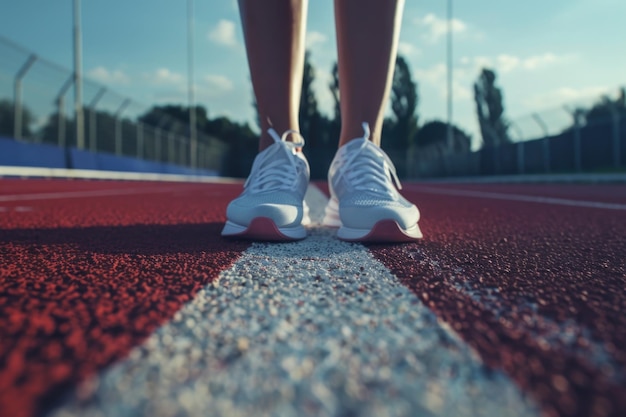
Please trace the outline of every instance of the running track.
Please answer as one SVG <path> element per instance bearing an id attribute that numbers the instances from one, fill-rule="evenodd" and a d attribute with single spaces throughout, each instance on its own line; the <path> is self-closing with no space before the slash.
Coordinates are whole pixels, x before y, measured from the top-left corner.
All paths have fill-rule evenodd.
<path id="1" fill-rule="evenodd" d="M 260 290 L 279 295 L 309 292 L 308 279 L 299 287 L 292 282 L 299 270 L 315 268 L 311 261 L 330 261 L 330 270 L 341 267 L 332 263 L 344 246 L 321 256 L 313 251 L 337 246 L 331 232 L 314 228 L 306 254 L 296 244 L 266 245 L 224 240 L 219 236 L 227 202 L 239 193 L 241 184 L 222 184 L 0 179 L 0 416 L 23 417 L 52 414 L 75 415 L 81 402 L 97 415 L 125 415 L 121 410 L 162 415 L 190 415 L 197 400 L 178 396 L 179 408 L 150 408 L 150 404 L 114 409 L 102 399 L 123 397 L 123 389 L 107 387 L 107 380 L 133 374 L 140 365 L 130 365 L 153 337 L 193 313 L 198 297 L 216 291 L 229 300 L 205 332 L 215 337 L 237 329 L 249 306 L 244 302 Z M 371 268 L 374 281 L 355 290 L 326 286 L 322 271 L 313 290 L 327 293 L 331 304 L 310 304 L 307 299 L 285 300 L 268 314 L 279 317 L 281 304 L 293 314 L 327 315 L 328 305 L 345 304 L 376 288 L 377 275 L 407 291 L 408 297 L 396 289 L 386 303 L 408 315 L 407 306 L 435 319 L 427 325 L 449 335 L 446 350 L 471 352 L 463 361 L 471 363 L 478 397 L 483 381 L 509 381 L 526 408 L 510 415 L 577 416 L 626 416 L 626 185 L 530 185 L 406 184 L 403 193 L 420 207 L 425 238 L 417 244 L 350 246 L 383 265 Z M 419 394 L 424 382 L 404 380 L 388 399 L 408 406 L 389 415 L 442 415 L 445 405 L 407 398 Z M 272 279 L 258 288 L 227 286 L 234 267 L 254 256 L 266 259 L 263 267 L 250 267 L 259 280 Z M 235 376 L 236 365 L 252 355 L 255 339 L 240 337 L 233 342 L 239 350 L 214 366 Z M 340 415 L 337 394 L 326 402 L 323 389 L 314 384 L 311 389 L 322 408 L 318 415 Z M 302 375 L 314 375 L 321 363 L 283 363 L 294 382 Z M 138 384 L 167 387 L 164 369 L 146 379 L 130 378 L 129 392 Z M 391 363 L 413 348 L 391 340 L 385 347 Z M 379 328 L 399 326 L 409 341 L 425 339 L 418 330 L 386 320 Z M 378 391 L 387 394 L 381 383 L 368 386 L 372 395 L 353 394 L 363 403 L 374 402 Z M 149 366 L 168 369 L 181 355 L 162 355 Z M 344 326 L 334 338 L 368 344 Z M 342 275 L 367 275 L 370 267 L 348 265 Z M 349 387 L 354 374 L 336 375 L 344 369 L 339 364 L 329 371 L 342 381 Z M 276 397 L 276 404 L 309 395 L 286 391 Z M 274 252 L 288 265 L 277 271 L 270 269 Z M 323 332 L 319 327 L 287 330 L 311 333 L 304 338 Z M 174 385 L 184 385 L 196 375 L 189 370 Z M 462 382 L 455 364 L 445 378 Z M 429 378 L 429 359 L 417 367 Z M 304 401 L 302 405 L 315 415 L 315 404 Z M 282 293 L 281 285 L 293 287 L 296 292 Z M 393 381 L 393 376 L 382 376 L 380 381 Z"/>

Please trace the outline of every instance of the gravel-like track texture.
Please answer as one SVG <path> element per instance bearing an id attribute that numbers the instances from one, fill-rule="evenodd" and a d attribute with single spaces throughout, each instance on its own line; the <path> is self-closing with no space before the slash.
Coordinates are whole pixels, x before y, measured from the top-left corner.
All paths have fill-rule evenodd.
<path id="1" fill-rule="evenodd" d="M 626 210 L 626 186 L 562 186 L 405 184 L 404 194 L 421 208 L 424 239 L 417 244 L 360 246 L 337 242 L 328 230 L 315 229 L 307 240 L 293 244 L 269 245 L 222 240 L 219 235 L 227 202 L 239 193 L 241 185 L 136 183 L 86 181 L 0 180 L 0 416 L 27 417 L 45 414 L 129 415 L 135 409 L 166 415 L 208 415 L 202 405 L 217 413 L 363 415 L 481 415 L 532 414 L 537 403 L 543 416 L 626 416 Z M 566 205 L 506 200 L 506 194 L 568 200 Z M 614 204 L 609 208 L 575 207 L 570 200 Z M 380 266 L 360 268 L 364 259 L 378 259 L 391 273 Z M 446 190 L 469 190 L 475 195 L 446 195 Z M 117 409 L 113 400 L 129 401 Z"/>
<path id="2" fill-rule="evenodd" d="M 171 317 L 202 288 L 233 262 L 248 245 L 234 242 L 225 247 L 219 236 L 223 221 L 224 201 L 237 194 L 237 188 L 215 185 L 203 185 L 131 183 L 1 180 L 1 195 L 68 193 L 115 190 L 119 195 L 85 198 L 60 198 L 1 202 L 0 233 L 0 417 L 27 417 L 49 409 L 66 389 L 127 355 L 130 350 Z"/>
<path id="3" fill-rule="evenodd" d="M 338 241 L 331 230 L 314 229 L 305 241 L 286 244 L 254 244 L 238 261 L 175 316 L 173 322 L 161 328 L 143 345 L 132 352 L 129 358 L 102 376 L 92 392 L 56 413 L 55 417 L 86 416 L 271 416 L 523 416 L 538 415 L 503 374 L 489 370 L 409 291 L 361 246 Z"/>
<path id="4" fill-rule="evenodd" d="M 408 185 L 404 194 L 419 204 L 423 217 L 421 224 L 425 239 L 418 244 L 399 246 L 370 246 L 371 251 L 442 319 L 458 332 L 468 344 L 476 349 L 485 363 L 510 375 L 524 391 L 531 393 L 547 416 L 626 416 L 626 260 L 626 210 L 613 210 L 443 195 L 423 191 L 424 187 Z M 491 193 L 544 196 L 589 201 L 624 203 L 626 199 L 626 186 L 582 186 L 578 185 L 550 186 L 481 186 L 437 185 L 438 191 L 463 189 Z"/>

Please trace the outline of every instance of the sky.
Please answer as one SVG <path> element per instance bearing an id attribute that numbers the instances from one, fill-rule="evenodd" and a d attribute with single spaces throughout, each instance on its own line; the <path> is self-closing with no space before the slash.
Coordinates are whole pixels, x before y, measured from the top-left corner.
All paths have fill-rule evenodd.
<path id="1" fill-rule="evenodd" d="M 515 123 L 515 131 L 520 137 L 539 127 L 530 115 L 537 112 L 551 128 L 569 118 L 563 106 L 592 102 L 602 94 L 616 95 L 618 87 L 626 85 L 626 0 L 533 0 L 517 1 L 485 0 L 454 0 L 453 5 L 453 122 L 472 135 L 476 146 L 479 136 L 472 87 L 483 67 L 493 68 L 498 76 L 496 83 L 503 91 L 506 117 Z M 147 108 L 154 104 L 187 104 L 188 67 L 187 42 L 187 2 L 183 0 L 93 0 L 82 2 L 82 33 L 83 73 L 87 79 L 107 87 L 106 99 L 99 105 L 115 107 L 122 97 L 130 97 L 136 109 Z M 236 0 L 194 0 L 194 79 L 196 102 L 207 107 L 210 117 L 224 116 L 256 126 L 252 92 Z M 407 60 L 418 87 L 418 112 L 420 123 L 435 119 L 446 120 L 446 0 L 406 0 L 400 36 L 399 51 Z M 72 23 L 72 0 L 0 0 L 0 36 L 68 70 L 73 66 Z M 332 66 L 336 59 L 335 31 L 332 0 L 310 0 L 307 24 L 307 44 L 316 72 L 315 92 L 322 112 L 331 116 L 334 102 L 327 87 Z M 11 59 L 20 61 L 17 57 L 0 54 L 0 73 Z M 85 87 L 84 100 L 89 103 L 98 89 Z M 13 74 L 0 74 L 6 82 Z"/>

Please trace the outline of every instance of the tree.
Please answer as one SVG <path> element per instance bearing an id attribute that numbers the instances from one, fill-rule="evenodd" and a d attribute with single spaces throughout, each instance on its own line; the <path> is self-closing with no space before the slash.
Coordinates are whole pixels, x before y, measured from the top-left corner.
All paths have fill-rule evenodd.
<path id="1" fill-rule="evenodd" d="M 494 71 L 486 68 L 484 68 L 474 86 L 475 99 L 479 124 L 483 141 L 483 145 L 490 146 L 496 146 L 502 144 L 511 142 L 508 133 L 508 123 L 504 117 L 504 111 L 502 91 L 495 85 L 496 75 Z"/>
<path id="2" fill-rule="evenodd" d="M 394 116 L 393 123 L 391 127 L 392 131 L 390 135 L 386 136 L 386 147 L 390 149 L 399 149 L 406 150 L 413 142 L 418 129 L 418 117 L 416 114 L 416 110 L 418 102 L 417 85 L 412 79 L 410 69 L 407 62 L 402 56 L 398 55 L 396 59 L 396 64 L 391 87 L 391 106 Z"/>
<path id="3" fill-rule="evenodd" d="M 315 70 L 310 61 L 310 53 L 308 50 L 305 54 L 301 92 L 299 110 L 299 118 L 300 132 L 302 135 L 312 147 L 315 147 L 315 142 L 320 140 L 320 114 L 318 109 L 318 105 L 313 88 L 313 83 L 315 79 Z"/>
<path id="4" fill-rule="evenodd" d="M 189 135 L 189 107 L 180 105 L 170 105 L 154 106 L 149 110 L 138 118 L 139 121 L 149 126 L 170 131 L 174 131 L 179 134 L 184 135 Z M 195 106 L 196 120 L 196 127 L 198 131 L 204 131 L 208 122 L 208 117 L 206 108 L 200 105 Z"/>
<path id="5" fill-rule="evenodd" d="M 447 133 L 448 123 L 436 120 L 425 123 L 417 133 L 415 141 L 416 146 L 421 149 L 437 147 L 441 149 L 447 149 L 448 145 L 447 140 Z M 456 126 L 453 125 L 453 152 L 469 152 L 471 147 L 471 137 L 465 132 Z"/>
<path id="6" fill-rule="evenodd" d="M 341 124 L 340 94 L 339 91 L 339 80 L 338 63 L 334 62 L 332 69 L 332 80 L 329 84 L 329 88 L 334 100 L 334 111 L 333 118 L 330 122 L 330 130 L 329 134 L 331 138 L 338 138 L 340 134 Z"/>
<path id="7" fill-rule="evenodd" d="M 65 115 L 60 115 L 59 112 L 55 112 L 50 114 L 46 123 L 39 131 L 40 138 L 43 143 L 56 144 L 65 144 L 65 146 L 72 146 L 75 142 L 75 132 L 74 121 Z"/>
<path id="8" fill-rule="evenodd" d="M 0 100 L 0 135 L 10 137 L 14 136 L 15 117 L 14 102 L 4 99 Z M 30 137 L 32 133 L 30 126 L 34 120 L 32 113 L 29 109 L 22 105 L 22 137 Z"/>
<path id="9" fill-rule="evenodd" d="M 616 114 L 621 115 L 621 117 L 626 117 L 626 88 L 623 87 L 619 89 L 618 97 L 614 100 L 605 95 L 601 97 L 601 99 L 588 110 L 582 110 L 587 124 L 588 125 L 604 124 L 609 123 L 613 120 L 613 115 Z"/>

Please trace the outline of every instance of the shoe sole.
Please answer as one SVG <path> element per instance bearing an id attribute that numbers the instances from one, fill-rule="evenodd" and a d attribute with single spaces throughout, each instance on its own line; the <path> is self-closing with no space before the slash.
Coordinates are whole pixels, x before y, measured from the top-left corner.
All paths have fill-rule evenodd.
<path id="1" fill-rule="evenodd" d="M 414 242 L 422 238 L 423 236 L 417 224 L 407 229 L 401 228 L 399 224 L 394 220 L 387 219 L 379 221 L 370 229 L 353 229 L 342 226 L 337 232 L 337 237 L 341 240 L 353 242 L 386 243 L 395 243 Z"/>
<path id="2" fill-rule="evenodd" d="M 287 227 L 278 228 L 272 219 L 265 217 L 258 217 L 253 219 L 247 227 L 243 226 L 227 221 L 221 234 L 225 237 L 258 241 L 282 242 L 300 240 L 306 238 L 306 231 L 303 226 Z"/>

